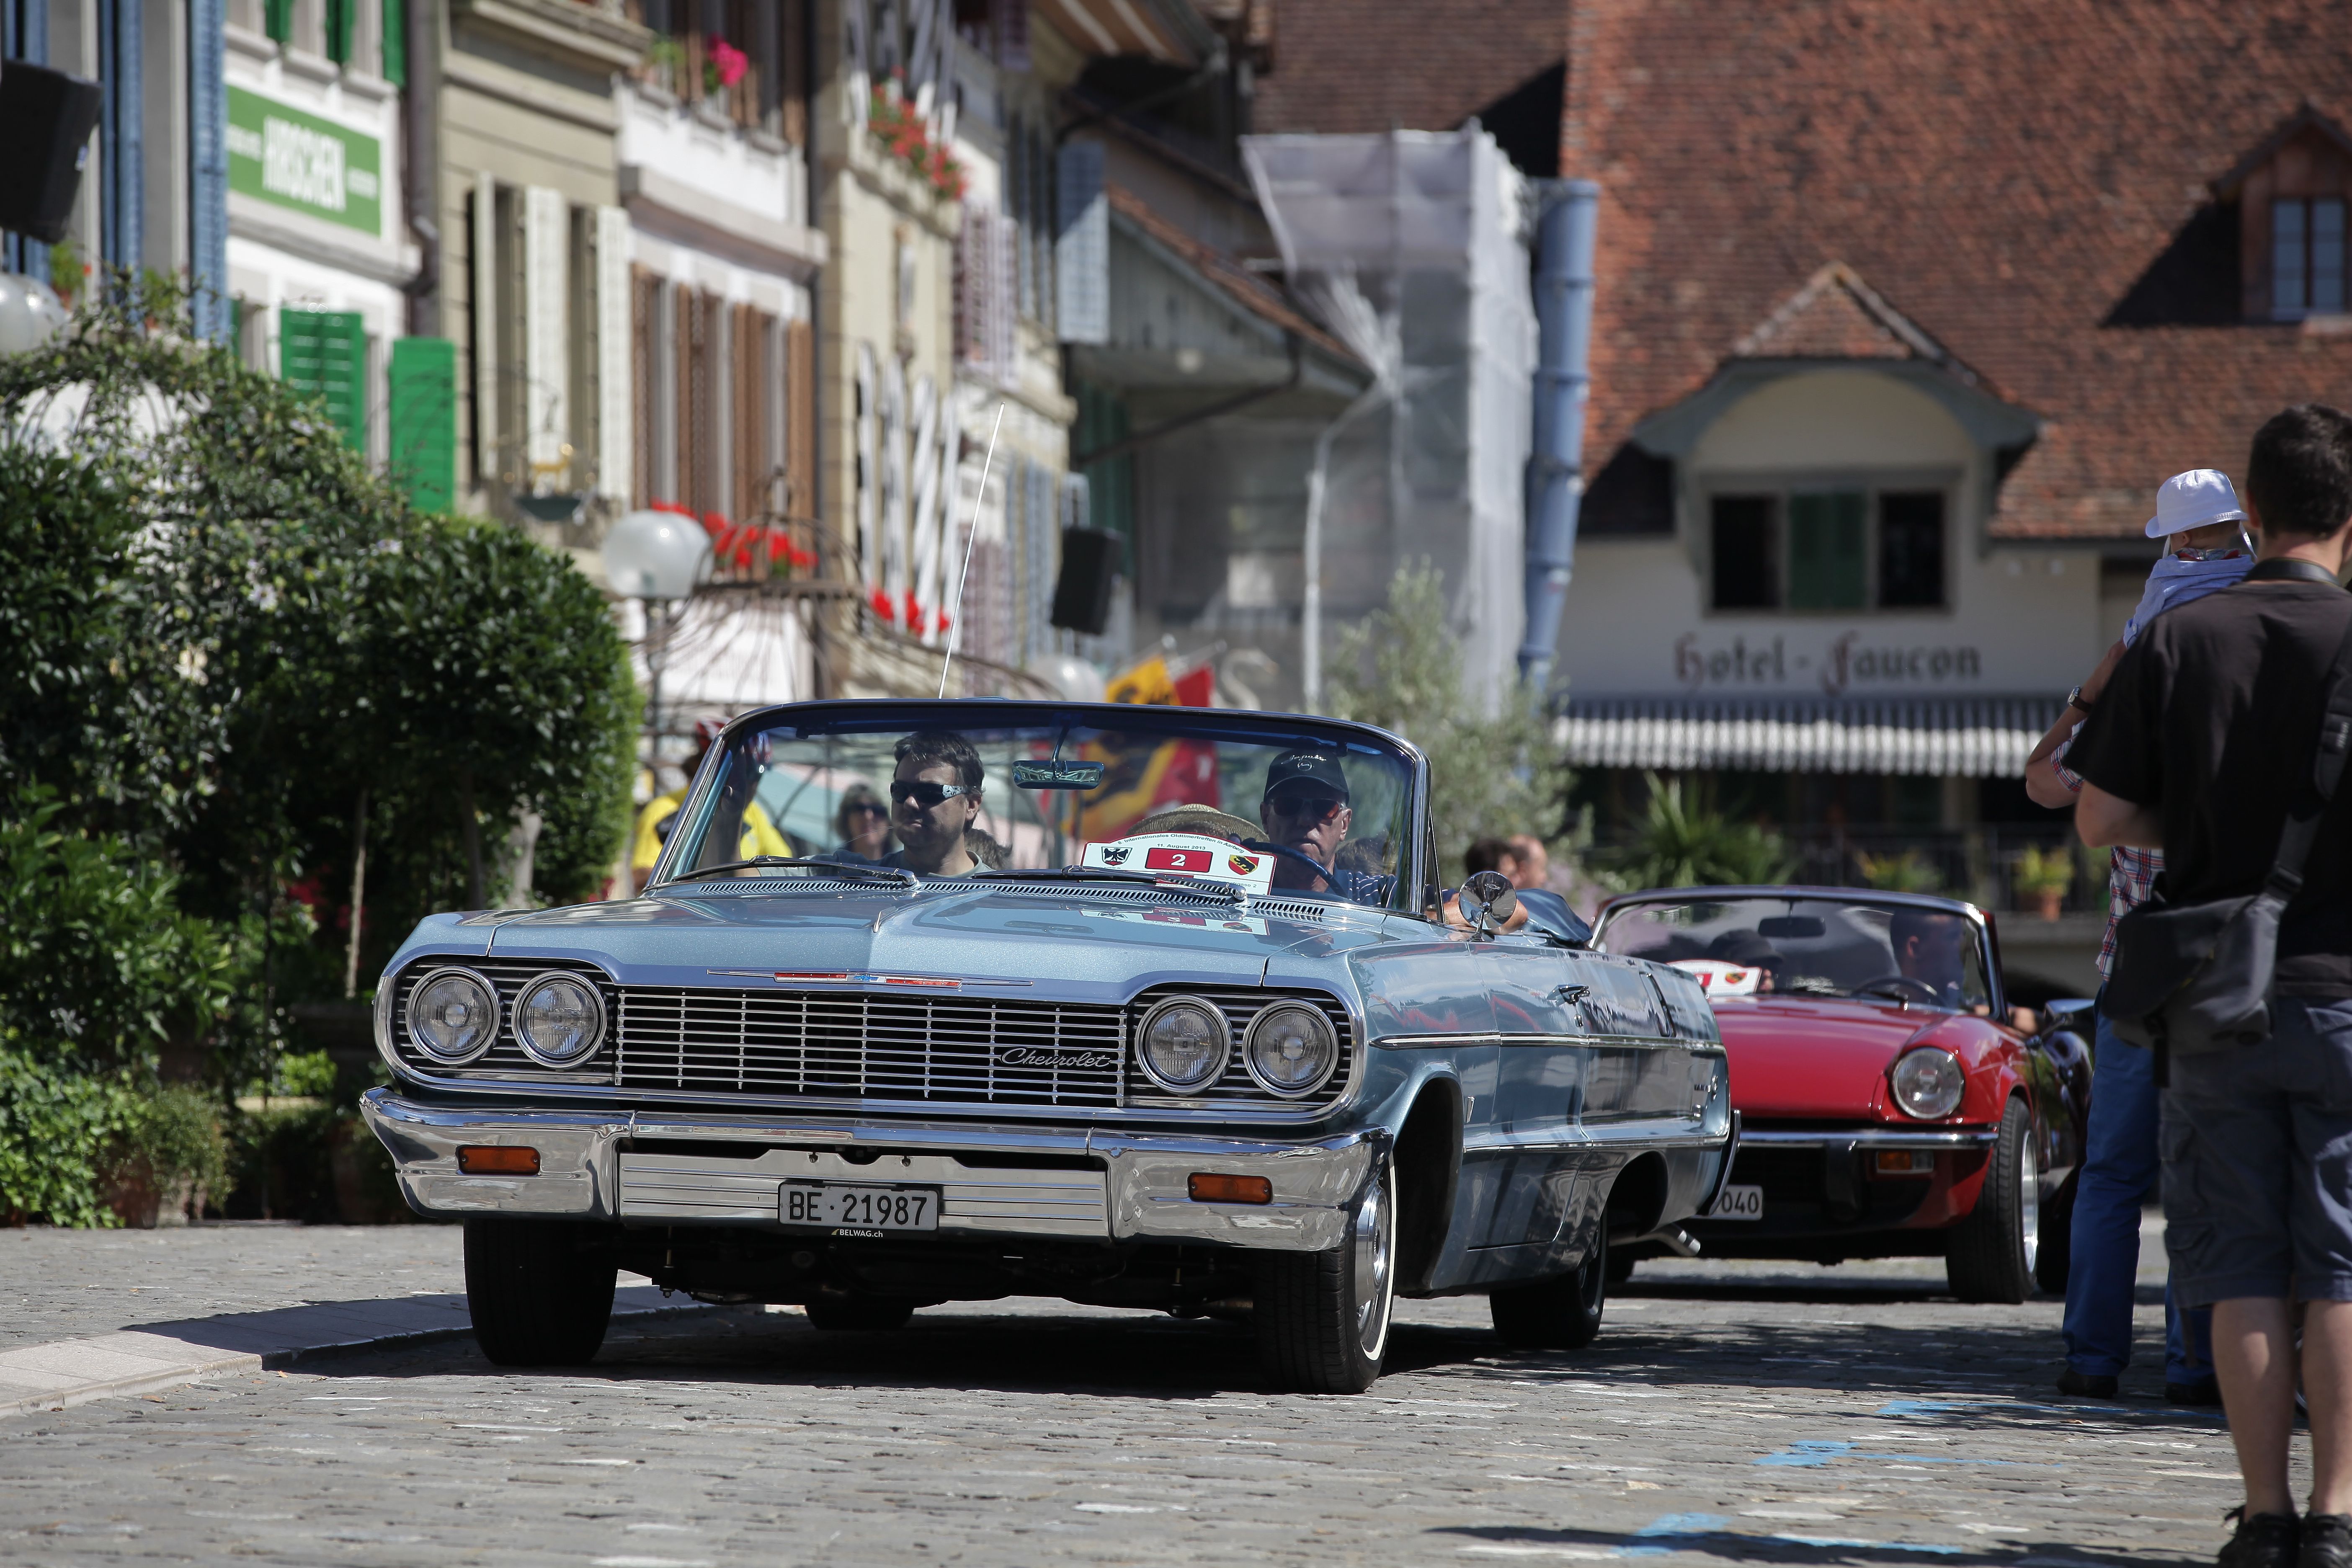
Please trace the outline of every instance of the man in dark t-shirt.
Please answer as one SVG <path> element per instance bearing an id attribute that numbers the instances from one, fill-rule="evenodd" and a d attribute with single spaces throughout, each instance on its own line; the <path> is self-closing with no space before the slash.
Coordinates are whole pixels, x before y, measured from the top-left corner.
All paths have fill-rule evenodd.
<path id="1" fill-rule="evenodd" d="M 2213 1356 L 2246 1489 L 2239 1530 L 2219 1556 L 2223 1568 L 2352 1568 L 2352 789 L 2332 803 L 2279 932 L 2273 1035 L 2259 1045 L 2172 1058 L 2162 1109 L 2163 1192 L 2175 1288 L 2185 1306 L 2213 1305 Z M 2084 843 L 2163 849 L 2162 898 L 2182 905 L 2255 893 L 2267 877 L 2288 812 L 2306 797 L 2329 672 L 2352 619 L 2352 599 L 2337 584 L 2352 550 L 2352 416 L 2312 404 L 2278 414 L 2254 437 L 2244 499 L 2260 530 L 2260 559 L 2244 582 L 2158 617 L 2123 658 L 2073 746 L 2068 765 L 2085 779 L 2075 818 Z M 2289 1302 L 2305 1302 L 2301 1373 L 2311 1412 L 2314 1466 L 2309 1515 L 2296 1520 L 2287 1476 L 2297 1364 Z"/>

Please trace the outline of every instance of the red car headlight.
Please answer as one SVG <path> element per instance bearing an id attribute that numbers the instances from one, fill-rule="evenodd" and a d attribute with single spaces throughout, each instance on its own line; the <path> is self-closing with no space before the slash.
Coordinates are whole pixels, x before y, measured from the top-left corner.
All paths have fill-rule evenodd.
<path id="1" fill-rule="evenodd" d="M 1965 1089 L 1965 1075 L 1959 1061 L 1951 1052 L 1938 1047 L 1923 1047 L 1906 1053 L 1894 1065 L 1888 1077 L 1895 1103 L 1908 1115 L 1924 1120 L 1936 1120 L 1950 1115 L 1959 1105 Z"/>

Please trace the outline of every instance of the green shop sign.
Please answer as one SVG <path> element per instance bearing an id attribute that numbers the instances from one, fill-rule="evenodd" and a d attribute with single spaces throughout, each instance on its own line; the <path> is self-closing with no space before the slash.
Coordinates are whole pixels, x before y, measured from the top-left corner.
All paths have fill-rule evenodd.
<path id="1" fill-rule="evenodd" d="M 232 190 L 373 235 L 381 234 L 381 147 L 378 139 L 280 104 L 243 89 L 228 87 L 229 186 Z"/>

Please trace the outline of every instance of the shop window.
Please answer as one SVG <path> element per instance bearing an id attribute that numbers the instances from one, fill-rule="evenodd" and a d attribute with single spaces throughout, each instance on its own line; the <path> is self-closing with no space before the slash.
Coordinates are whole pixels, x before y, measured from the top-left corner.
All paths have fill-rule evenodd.
<path id="1" fill-rule="evenodd" d="M 1717 611 L 1788 610 L 1822 612 L 1941 607 L 1946 602 L 1945 493 L 1930 489 L 1854 489 L 1714 495 L 1709 501 L 1710 605 Z"/>
<path id="2" fill-rule="evenodd" d="M 1777 497 L 1727 494 L 1713 498 L 1712 505 L 1712 554 L 1714 569 L 1714 606 L 1717 609 L 1777 608 L 1780 603 L 1774 512 Z"/>
<path id="3" fill-rule="evenodd" d="M 1889 491 L 1879 495 L 1879 604 L 1885 607 L 1935 607 L 1944 604 L 1944 495 L 1939 491 Z"/>
<path id="4" fill-rule="evenodd" d="M 2272 203 L 2272 263 L 2273 316 L 2279 320 L 2298 320 L 2307 315 L 2342 313 L 2346 307 L 2347 240 L 2346 203 L 2342 197 L 2284 197 Z"/>

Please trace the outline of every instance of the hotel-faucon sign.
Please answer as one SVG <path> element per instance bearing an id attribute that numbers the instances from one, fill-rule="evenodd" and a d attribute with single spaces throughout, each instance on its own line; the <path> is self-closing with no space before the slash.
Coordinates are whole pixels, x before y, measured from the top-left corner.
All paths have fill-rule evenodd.
<path id="1" fill-rule="evenodd" d="M 228 89 L 229 189 L 373 236 L 381 234 L 381 143 L 377 138 L 281 104 L 233 84 Z"/>
<path id="2" fill-rule="evenodd" d="M 1737 636 L 1727 645 L 1703 647 L 1696 633 L 1683 634 L 1675 644 L 1675 675 L 1678 683 L 1694 691 L 1713 688 L 1782 689 L 1814 682 L 1830 697 L 1843 696 L 1854 688 L 1920 689 L 1981 679 L 1981 656 L 1976 646 L 1916 645 L 1849 629 L 1834 637 L 1824 648 L 1790 650 L 1783 635 L 1753 645 Z"/>

